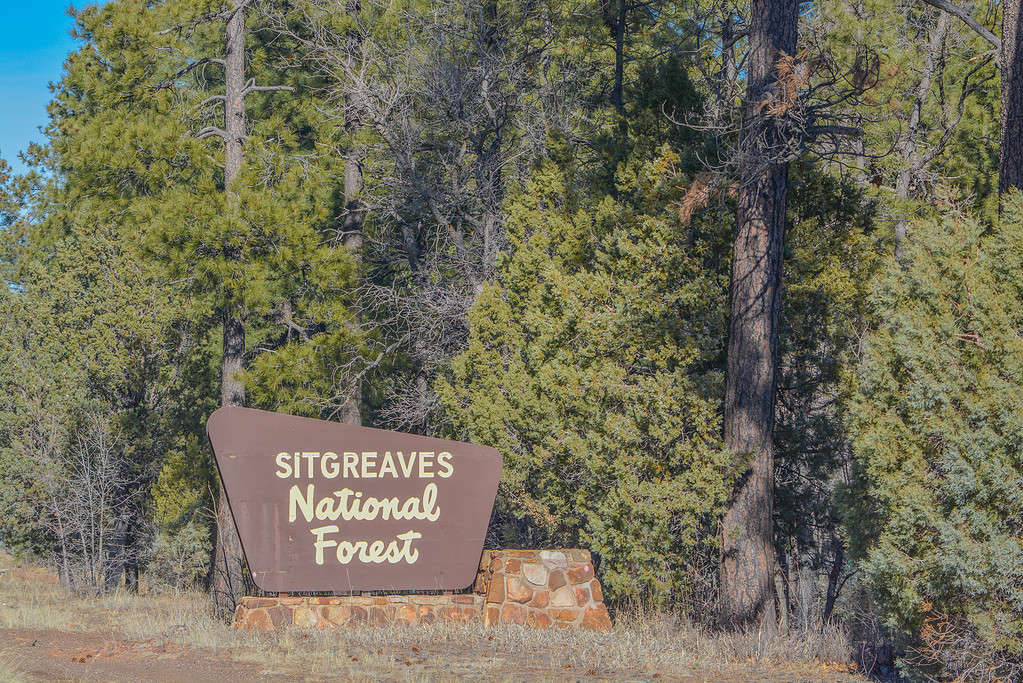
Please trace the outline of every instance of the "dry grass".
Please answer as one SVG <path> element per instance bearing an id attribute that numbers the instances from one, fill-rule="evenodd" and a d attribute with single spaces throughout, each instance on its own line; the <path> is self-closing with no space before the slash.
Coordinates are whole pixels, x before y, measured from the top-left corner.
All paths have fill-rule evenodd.
<path id="1" fill-rule="evenodd" d="M 10 683 L 20 683 L 25 680 L 22 668 L 13 654 L 5 651 L 0 651 L 0 680 Z"/>
<path id="2" fill-rule="evenodd" d="M 786 680 L 865 680 L 853 674 L 848 640 L 840 630 L 794 634 L 769 640 L 754 632 L 739 634 L 711 634 L 673 616 L 660 613 L 620 615 L 613 633 L 541 631 L 520 627 L 485 628 L 480 624 L 349 628 L 339 631 L 305 632 L 293 629 L 266 635 L 239 633 L 210 615 L 205 595 L 194 593 L 176 595 L 114 595 L 93 599 L 64 597 L 49 571 L 39 567 L 14 569 L 0 576 L 0 628 L 117 634 L 123 638 L 173 644 L 195 650 L 198 656 L 215 656 L 253 664 L 265 672 L 314 678 L 328 676 L 354 680 L 450 680 L 463 678 L 497 680 L 558 680 L 571 677 L 682 680 L 748 680 L 751 673 L 765 681 L 782 674 Z M 0 660 L 0 681 L 9 679 Z M 0 567 L 11 566 L 6 558 L 0 557 Z"/>

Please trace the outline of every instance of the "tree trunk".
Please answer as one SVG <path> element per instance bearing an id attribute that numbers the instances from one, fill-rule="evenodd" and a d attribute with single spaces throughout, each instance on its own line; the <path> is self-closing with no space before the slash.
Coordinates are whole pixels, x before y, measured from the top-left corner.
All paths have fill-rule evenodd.
<path id="1" fill-rule="evenodd" d="M 105 549 L 104 576 L 103 588 L 106 593 L 114 592 L 120 586 L 122 577 L 126 572 L 128 553 L 128 531 L 129 519 L 127 515 L 121 515 L 115 522 Z M 123 493 L 118 498 L 123 500 Z"/>
<path id="2" fill-rule="evenodd" d="M 245 0 L 233 0 L 233 12 L 226 25 L 225 82 L 225 187 L 228 206 L 233 213 L 239 199 L 233 187 L 242 166 L 242 147 L 246 126 L 245 101 Z M 217 512 L 217 540 L 213 576 L 213 589 L 216 608 L 222 614 L 232 613 L 243 590 L 243 560 L 240 542 L 222 482 L 219 486 Z M 245 331 L 241 308 L 237 303 L 228 301 L 223 305 L 223 334 L 221 406 L 244 406 L 245 395 L 244 386 L 239 376 L 243 368 L 245 345 Z"/>
<path id="3" fill-rule="evenodd" d="M 363 164 L 366 153 L 366 149 L 358 144 L 359 134 L 363 126 L 360 115 L 356 115 L 350 123 L 349 133 L 356 143 L 349 151 L 345 164 L 344 187 L 345 217 L 343 227 L 343 244 L 357 262 L 361 264 L 364 235 L 363 230 L 366 208 L 362 201 L 362 194 L 364 186 Z M 361 411 L 362 383 L 360 379 L 351 396 L 342 408 L 341 421 L 346 424 L 361 425 Z M 346 0 L 345 9 L 358 22 L 363 3 L 358 0 Z M 354 52 L 360 54 L 364 35 L 360 28 L 353 31 L 353 38 L 357 47 Z M 358 328 L 359 320 L 356 316 L 351 323 L 352 328 Z"/>
<path id="4" fill-rule="evenodd" d="M 623 89 L 624 73 L 624 57 L 627 7 L 626 0 L 618 0 L 615 14 L 614 27 L 615 55 L 615 72 L 612 96 L 612 103 L 615 107 L 620 117 L 625 118 Z"/>
<path id="5" fill-rule="evenodd" d="M 1005 194 L 1009 189 L 1023 187 L 1023 50 L 1018 49 L 1023 37 L 1023 27 L 1021 23 L 1020 8 L 1021 0 L 1004 0 L 1000 62 L 1001 80 L 1001 128 L 999 162 L 999 195 Z"/>
<path id="6" fill-rule="evenodd" d="M 742 157 L 731 280 L 731 309 L 724 416 L 724 438 L 727 449 L 751 458 L 750 466 L 737 483 L 722 525 L 722 558 L 720 570 L 720 624 L 737 628 L 758 621 L 771 634 L 777 629 L 773 595 L 773 515 L 774 455 L 773 434 L 785 211 L 788 182 L 786 161 L 777 158 L 783 140 L 764 104 L 777 80 L 777 60 L 784 55 L 795 55 L 798 15 L 798 0 L 752 0 L 749 34 L 748 81 L 742 136 Z"/>
<path id="7" fill-rule="evenodd" d="M 138 546 L 139 542 L 136 532 L 140 524 L 139 516 L 135 514 L 129 527 L 125 543 L 126 553 L 124 570 L 125 582 L 125 588 L 128 593 L 137 594 L 139 589 L 139 579 L 140 567 Z"/>
<path id="8" fill-rule="evenodd" d="M 364 183 L 362 165 L 364 153 L 362 149 L 356 148 L 350 152 L 346 161 L 344 180 L 344 189 L 346 214 L 344 222 L 344 244 L 357 262 L 361 262 L 365 208 L 362 203 L 361 198 Z M 346 424 L 361 425 L 361 392 L 362 384 L 359 380 L 352 395 L 342 408 L 341 421 Z M 352 321 L 353 326 L 358 326 L 358 318 Z"/>
<path id="9" fill-rule="evenodd" d="M 721 29 L 721 34 L 722 50 L 720 76 L 723 80 L 722 84 L 726 89 L 721 91 L 722 95 L 726 92 L 728 85 L 735 83 L 737 76 L 737 70 L 735 56 L 735 17 L 730 13 L 722 20 Z"/>
<path id="10" fill-rule="evenodd" d="M 779 613 L 779 622 L 780 630 L 784 633 L 788 632 L 790 627 L 789 608 L 789 599 L 785 579 L 780 568 L 776 567 L 774 575 L 774 585 L 777 598 Z"/>
<path id="11" fill-rule="evenodd" d="M 895 191 L 896 198 L 903 201 L 910 197 L 914 177 L 921 170 L 918 166 L 918 148 L 923 139 L 925 128 L 923 124 L 922 111 L 929 99 L 933 79 L 937 70 L 942 48 L 950 27 L 950 18 L 947 12 L 939 12 L 934 32 L 929 43 L 923 71 L 918 82 L 906 134 L 900 144 L 900 156 L 904 165 L 897 177 Z M 908 220 L 904 215 L 896 221 L 894 254 L 899 263 L 904 260 Z"/>
<path id="12" fill-rule="evenodd" d="M 60 587 L 68 593 L 73 589 L 70 565 L 69 552 L 67 546 L 67 537 L 62 520 L 57 516 L 55 521 L 57 525 L 57 539 L 59 546 L 59 567 L 58 571 Z M 51 500 L 51 510 L 56 508 L 56 504 Z"/>
<path id="13" fill-rule="evenodd" d="M 217 535 L 213 574 L 213 585 L 214 601 L 219 614 L 232 614 L 243 591 L 243 557 L 240 541 L 229 506 L 222 480 L 218 488 L 218 501 L 216 513 Z M 244 388 L 237 376 L 242 367 L 242 356 L 244 349 L 244 326 L 234 309 L 228 305 L 224 312 L 224 344 L 222 368 L 222 406 L 242 405 L 244 401 Z"/>
<path id="14" fill-rule="evenodd" d="M 811 551 L 811 542 L 797 540 L 798 578 L 799 623 L 801 628 L 808 630 L 815 620 L 817 609 L 817 589 L 818 585 L 817 574 L 813 566 L 813 557 Z"/>
<path id="15" fill-rule="evenodd" d="M 838 592 L 841 586 L 840 582 L 841 574 L 844 562 L 844 546 L 840 540 L 834 538 L 833 543 L 835 549 L 832 567 L 829 573 L 825 604 L 822 616 L 822 623 L 826 624 L 830 621 L 833 610 L 838 597 Z"/>

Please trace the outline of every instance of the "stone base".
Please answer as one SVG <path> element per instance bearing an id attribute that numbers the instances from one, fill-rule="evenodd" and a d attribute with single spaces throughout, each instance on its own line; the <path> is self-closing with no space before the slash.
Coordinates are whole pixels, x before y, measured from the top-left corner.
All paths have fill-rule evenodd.
<path id="1" fill-rule="evenodd" d="M 459 594 L 322 597 L 243 597 L 234 614 L 234 627 L 242 630 L 267 631 L 289 626 L 319 629 L 332 629 L 349 625 L 367 624 L 381 626 L 393 624 L 412 625 L 442 622 L 465 623 L 481 619 L 485 625 L 515 624 L 538 628 L 582 629 L 608 631 L 612 626 L 603 598 L 601 586 L 595 576 L 589 551 L 576 549 L 558 550 L 484 550 L 472 593 Z"/>
<path id="2" fill-rule="evenodd" d="M 344 597 L 243 597 L 234 614 L 234 628 L 252 631 L 268 631 L 287 626 L 321 629 L 332 629 L 343 626 L 365 624 L 380 626 L 395 624 L 413 625 L 440 622 L 465 623 L 480 618 L 484 597 L 474 594 L 452 595 L 395 595 L 379 597 L 348 596 Z"/>
<path id="3" fill-rule="evenodd" d="M 518 624 L 541 628 L 581 629 L 609 631 L 612 626 L 603 598 L 600 582 L 595 576 L 589 551 L 576 549 L 566 550 L 484 550 L 480 573 L 475 588 L 486 586 L 486 598 L 484 622 L 488 626 L 498 624 Z"/>

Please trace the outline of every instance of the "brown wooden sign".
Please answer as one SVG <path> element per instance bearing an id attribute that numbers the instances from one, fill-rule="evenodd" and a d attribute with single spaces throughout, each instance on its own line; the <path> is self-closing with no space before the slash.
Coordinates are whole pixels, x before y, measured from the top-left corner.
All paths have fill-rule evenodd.
<path id="1" fill-rule="evenodd" d="M 262 590 L 275 592 L 434 589 L 463 589 L 474 582 L 502 468 L 502 458 L 495 448 L 237 407 L 225 407 L 212 413 L 206 428 L 253 580 Z"/>

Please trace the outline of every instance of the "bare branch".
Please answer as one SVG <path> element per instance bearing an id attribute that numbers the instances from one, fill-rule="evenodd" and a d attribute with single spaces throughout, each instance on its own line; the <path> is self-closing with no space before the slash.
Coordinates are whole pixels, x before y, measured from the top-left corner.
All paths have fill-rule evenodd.
<path id="1" fill-rule="evenodd" d="M 211 58 L 207 57 L 195 61 L 180 69 L 168 78 L 152 87 L 153 92 L 171 87 L 175 81 L 199 67 L 208 64 L 216 64 L 221 66 L 225 66 L 225 60 L 218 58 Z"/>
<path id="2" fill-rule="evenodd" d="M 1001 40 L 990 30 L 977 21 L 966 9 L 946 0 L 922 0 L 924 3 L 957 17 L 998 50 L 1001 50 Z"/>
<path id="3" fill-rule="evenodd" d="M 248 85 L 242 92 L 242 97 L 246 96 L 251 93 L 256 92 L 264 92 L 281 91 L 294 92 L 294 88 L 289 86 L 270 86 Z"/>
<path id="4" fill-rule="evenodd" d="M 862 137 L 865 133 L 862 128 L 854 126 L 832 125 L 823 125 L 821 126 L 807 126 L 807 132 L 811 135 L 835 135 L 847 137 Z"/>
<path id="5" fill-rule="evenodd" d="M 220 102 L 222 103 L 226 101 L 226 97 L 223 95 L 214 95 L 209 97 L 204 100 L 199 104 L 199 108 L 203 108 L 207 106 L 216 102 Z"/>
<path id="6" fill-rule="evenodd" d="M 208 137 L 215 136 L 219 137 L 223 140 L 227 140 L 227 134 L 225 130 L 215 126 L 207 126 L 196 133 L 195 136 L 199 139 L 204 139 Z"/>

